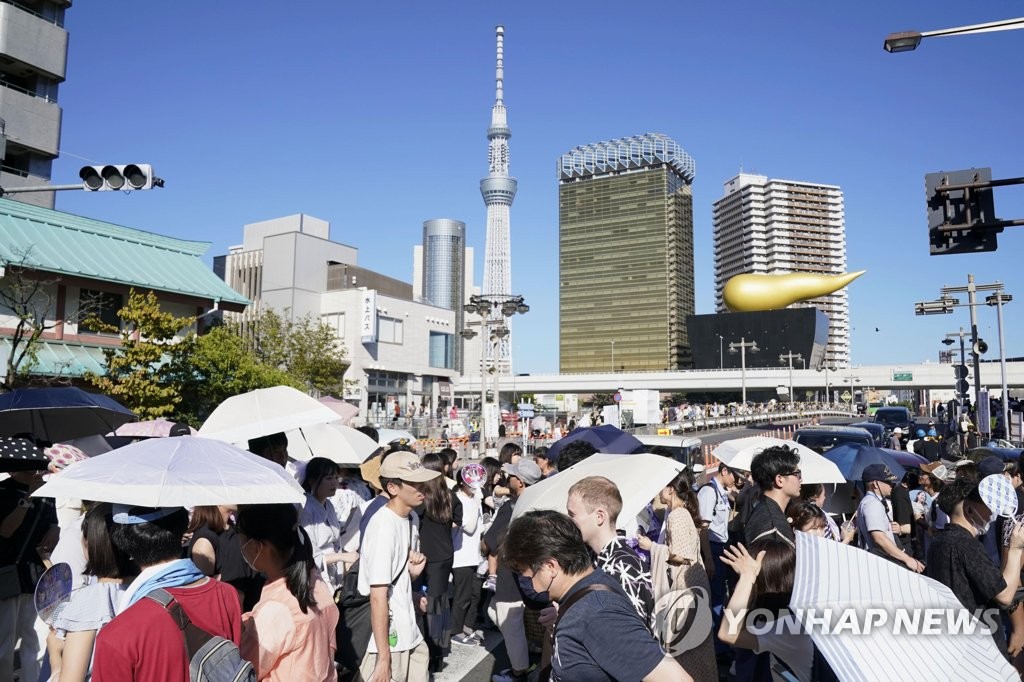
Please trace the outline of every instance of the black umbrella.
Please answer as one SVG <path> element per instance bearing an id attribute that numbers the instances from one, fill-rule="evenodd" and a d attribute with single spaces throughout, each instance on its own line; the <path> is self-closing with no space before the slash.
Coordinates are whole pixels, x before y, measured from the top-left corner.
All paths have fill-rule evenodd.
<path id="1" fill-rule="evenodd" d="M 112 432 L 125 423 L 136 420 L 134 413 L 107 396 L 87 392 L 74 387 L 18 389 L 0 396 L 0 435 L 11 435 L 32 434 L 37 439 L 52 442 L 60 442 L 79 437 Z"/>
<path id="2" fill-rule="evenodd" d="M 42 450 L 30 440 L 23 438 L 5 438 L 0 438 L 0 471 L 7 472 L 47 469 L 48 461 Z"/>

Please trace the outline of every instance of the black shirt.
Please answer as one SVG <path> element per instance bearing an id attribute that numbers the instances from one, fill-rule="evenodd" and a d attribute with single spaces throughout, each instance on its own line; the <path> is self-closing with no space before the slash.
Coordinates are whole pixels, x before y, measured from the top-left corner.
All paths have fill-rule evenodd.
<path id="1" fill-rule="evenodd" d="M 50 529 L 57 521 L 53 500 L 48 498 L 28 498 L 32 505 L 26 512 L 21 523 L 10 538 L 0 538 L 0 566 L 15 565 L 20 551 L 21 558 L 17 563 L 19 577 L 23 594 L 32 594 L 39 577 L 45 569 L 36 549 Z M 4 519 L 17 508 L 19 500 L 28 495 L 28 488 L 12 479 L 0 482 L 0 520 Z"/>
<path id="2" fill-rule="evenodd" d="M 964 607 L 973 614 L 979 609 L 997 607 L 993 598 L 1007 587 L 999 568 L 987 557 L 984 547 L 972 533 L 958 525 L 950 523 L 932 541 L 928 553 L 925 574 L 950 588 Z M 1001 652 L 1006 656 L 1007 646 L 1001 630 L 997 630 L 992 636 Z"/>
<path id="3" fill-rule="evenodd" d="M 744 542 L 747 547 L 758 537 L 774 528 L 785 538 L 795 543 L 795 535 L 784 512 L 772 498 L 761 495 L 756 506 L 750 513 L 745 528 Z"/>
<path id="4" fill-rule="evenodd" d="M 463 509 L 461 501 L 450 491 L 446 491 L 452 499 L 452 520 L 447 523 L 442 523 L 427 515 L 423 508 L 417 510 L 420 520 L 419 536 L 420 540 L 420 550 L 426 558 L 426 562 L 438 562 L 452 560 L 454 551 L 452 527 L 462 525 Z"/>
<path id="5" fill-rule="evenodd" d="M 976 609 L 989 606 L 996 595 L 1006 588 L 1006 584 L 998 567 L 988 559 L 983 546 L 973 534 L 958 525 L 951 523 L 932 540 L 927 558 L 926 575 L 949 587 L 966 609 L 973 613 Z"/>
<path id="6" fill-rule="evenodd" d="M 262 589 L 266 580 L 264 575 L 252 569 L 242 557 L 240 540 L 236 528 L 232 525 L 219 536 L 217 554 L 220 567 L 221 581 L 231 585 L 242 593 L 242 612 L 248 612 L 252 610 L 260 598 Z"/>
<path id="7" fill-rule="evenodd" d="M 892 516 L 894 521 L 900 525 L 910 525 L 912 528 L 914 520 L 913 509 L 909 495 L 909 490 L 901 484 L 892 487 L 892 491 L 890 497 L 890 501 L 892 505 Z"/>
<path id="8" fill-rule="evenodd" d="M 188 547 L 188 556 L 191 557 L 194 546 L 198 539 L 206 539 L 211 545 L 215 555 L 215 560 L 214 575 L 220 574 L 221 570 L 221 563 L 219 545 L 220 534 L 213 531 L 207 524 L 204 524 L 193 531 Z"/>

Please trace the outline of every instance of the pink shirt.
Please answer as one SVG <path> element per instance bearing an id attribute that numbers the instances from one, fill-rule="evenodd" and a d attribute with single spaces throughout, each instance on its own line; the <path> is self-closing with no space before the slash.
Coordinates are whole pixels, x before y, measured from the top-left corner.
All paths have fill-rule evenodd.
<path id="1" fill-rule="evenodd" d="M 333 664 L 336 646 L 335 629 L 339 619 L 339 613 L 327 586 L 315 573 L 309 578 L 313 583 L 316 606 L 308 608 L 305 614 L 301 612 L 298 602 L 288 589 L 284 577 L 265 584 L 259 601 L 251 613 L 242 614 L 241 655 L 255 666 L 258 679 L 285 682 L 304 679 L 313 682 L 336 682 L 337 674 Z"/>

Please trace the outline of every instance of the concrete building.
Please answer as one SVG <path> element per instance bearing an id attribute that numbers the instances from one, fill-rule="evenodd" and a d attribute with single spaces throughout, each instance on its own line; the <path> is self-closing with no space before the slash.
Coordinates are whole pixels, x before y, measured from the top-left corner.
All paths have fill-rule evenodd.
<path id="1" fill-rule="evenodd" d="M 417 300 L 455 312 L 455 332 L 465 328 L 465 313 L 462 306 L 468 301 L 469 291 L 473 278 L 473 248 L 466 248 L 465 223 L 450 219 L 432 219 L 423 222 L 423 245 L 414 247 L 413 278 L 413 296 Z M 462 374 L 465 370 L 465 340 L 456 332 L 455 346 L 455 366 Z"/>
<path id="2" fill-rule="evenodd" d="M 713 229 L 716 311 L 727 312 L 722 296 L 725 284 L 733 276 L 745 273 L 778 274 L 797 272 L 841 274 L 847 271 L 843 193 L 838 186 L 796 181 L 770 179 L 765 176 L 741 173 L 724 184 L 724 196 L 713 204 Z M 829 295 L 793 305 L 817 307 L 829 318 L 829 332 L 824 363 L 833 368 L 849 367 L 850 345 L 848 296 L 845 288 Z"/>
<path id="3" fill-rule="evenodd" d="M 68 33 L 63 27 L 65 10 L 72 4 L 69 0 L 21 0 L 17 3 L 0 2 L 0 122 L 0 187 L 8 189 L 49 184 L 52 163 L 59 153 L 62 111 L 57 102 L 58 86 L 65 79 Z M 51 191 L 11 195 L 18 200 L 47 208 L 54 206 L 54 195 Z"/>
<path id="4" fill-rule="evenodd" d="M 688 367 L 690 355 L 685 318 L 694 313 L 692 185 L 695 175 L 695 162 L 675 141 L 661 134 L 652 133 L 577 147 L 559 158 L 559 251 L 560 371 L 564 373 L 610 371 L 673 370 Z"/>
<path id="5" fill-rule="evenodd" d="M 378 424 L 394 413 L 395 405 L 403 416 L 451 404 L 452 381 L 458 374 L 455 364 L 455 340 L 457 333 L 455 311 L 416 300 L 412 285 L 357 266 L 358 249 L 331 240 L 328 222 L 301 214 L 245 225 L 242 244 L 231 248 L 228 254 L 214 258 L 214 269 L 229 285 L 253 301 L 251 309 L 236 319 L 244 323 L 260 307 L 269 307 L 295 321 L 308 316 L 333 328 L 351 364 L 345 374 L 345 399 L 359 406 L 361 416 Z"/>
<path id="6" fill-rule="evenodd" d="M 84 321 L 93 314 L 107 324 L 120 325 L 118 312 L 127 301 L 130 290 L 155 292 L 162 309 L 180 317 L 198 316 L 215 306 L 224 311 L 242 311 L 249 301 L 216 277 L 202 260 L 210 243 L 181 240 L 0 198 L 0 375 L 6 370 L 9 353 L 23 351 L 26 344 L 15 340 L 20 320 L 30 320 L 28 332 L 34 327 L 43 330 L 34 357 L 27 357 L 18 369 L 28 374 L 74 381 L 88 371 L 102 375 L 107 370 L 103 350 L 120 346 L 120 336 L 90 328 Z"/>

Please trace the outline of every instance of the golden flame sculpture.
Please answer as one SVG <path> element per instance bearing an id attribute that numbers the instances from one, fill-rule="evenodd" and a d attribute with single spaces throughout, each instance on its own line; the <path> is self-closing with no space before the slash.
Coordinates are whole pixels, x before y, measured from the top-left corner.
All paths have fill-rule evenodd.
<path id="1" fill-rule="evenodd" d="M 827 295 L 841 289 L 866 272 L 866 270 L 838 275 L 826 275 L 810 273 L 793 273 L 781 275 L 743 274 L 732 277 L 726 284 L 723 293 L 724 302 L 732 312 L 744 312 L 781 309 L 799 301 L 804 301 Z"/>

